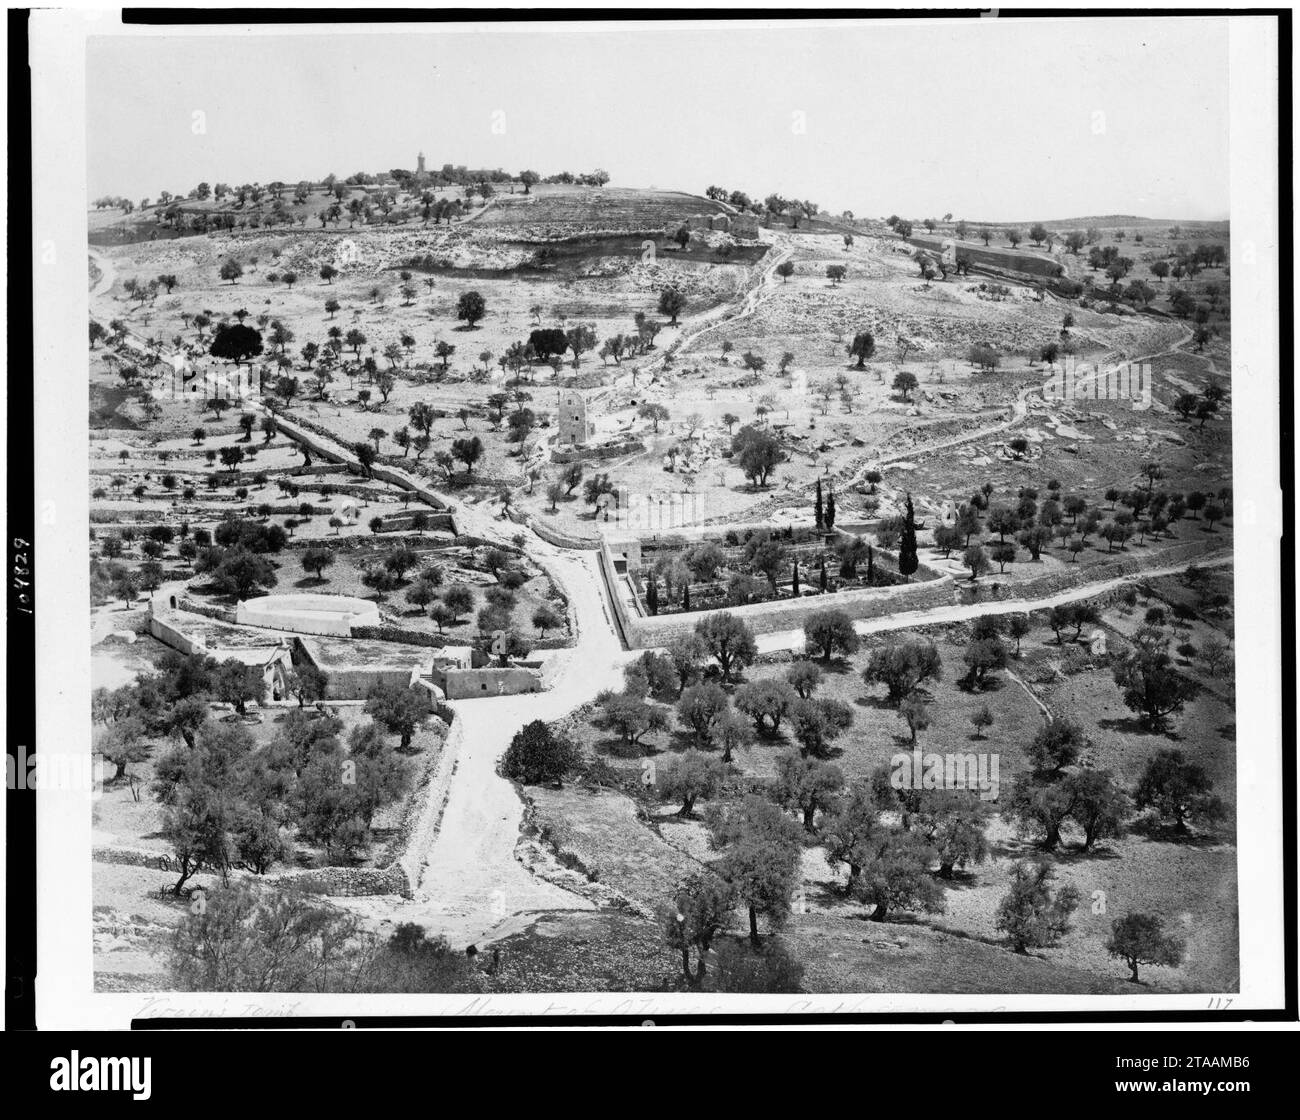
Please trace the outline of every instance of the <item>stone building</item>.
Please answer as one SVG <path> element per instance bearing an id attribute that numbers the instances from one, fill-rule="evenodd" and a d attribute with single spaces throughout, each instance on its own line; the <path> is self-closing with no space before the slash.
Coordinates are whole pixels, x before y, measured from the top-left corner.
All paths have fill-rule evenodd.
<path id="1" fill-rule="evenodd" d="M 579 391 L 572 389 L 560 389 L 557 413 L 557 446 L 561 447 L 578 445 L 587 443 L 591 436 L 591 428 L 587 418 L 585 400 Z"/>

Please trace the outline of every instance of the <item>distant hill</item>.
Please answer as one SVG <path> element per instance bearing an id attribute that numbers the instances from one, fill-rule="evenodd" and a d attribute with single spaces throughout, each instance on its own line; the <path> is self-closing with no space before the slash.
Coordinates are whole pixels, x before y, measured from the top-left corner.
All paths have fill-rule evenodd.
<path id="1" fill-rule="evenodd" d="M 966 219 L 969 225 L 976 226 L 987 225 L 994 228 L 1016 227 L 1025 229 L 1039 222 L 1052 231 L 1079 229 L 1084 229 L 1090 226 L 1105 229 L 1121 228 L 1127 230 L 1165 229 L 1177 226 L 1187 229 L 1226 231 L 1230 225 L 1227 220 L 1194 220 L 1144 217 L 1132 215 L 1112 214 L 1049 220 L 1038 219 L 994 222 L 989 222 Z"/>

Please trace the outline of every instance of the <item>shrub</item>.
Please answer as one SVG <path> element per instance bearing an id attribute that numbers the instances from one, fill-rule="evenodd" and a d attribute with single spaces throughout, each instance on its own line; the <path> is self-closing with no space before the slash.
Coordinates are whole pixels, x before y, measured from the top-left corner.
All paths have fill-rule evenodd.
<path id="1" fill-rule="evenodd" d="M 568 738 L 554 733 L 548 726 L 539 720 L 533 720 L 515 734 L 501 761 L 499 769 L 503 777 L 529 785 L 560 783 L 580 762 L 579 752 Z"/>

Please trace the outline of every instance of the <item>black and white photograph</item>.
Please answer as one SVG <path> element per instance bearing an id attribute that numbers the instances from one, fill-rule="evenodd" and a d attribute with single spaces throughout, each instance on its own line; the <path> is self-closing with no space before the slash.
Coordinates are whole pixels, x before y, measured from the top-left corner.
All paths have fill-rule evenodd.
<path id="1" fill-rule="evenodd" d="M 711 19 L 536 19 L 522 8 L 493 23 L 306 22 L 122 21 L 121 13 L 33 12 L 36 722 L 42 984 L 47 1023 L 119 1026 L 154 1015 L 449 1014 L 1035 1011 L 1147 1014 L 1283 1007 L 1284 777 L 1284 648 L 1280 382 L 1290 352 L 1278 279 L 1291 224 L 1280 225 L 1277 18 L 1137 12 L 1019 19 L 1014 11 L 803 19 L 797 11 Z"/>

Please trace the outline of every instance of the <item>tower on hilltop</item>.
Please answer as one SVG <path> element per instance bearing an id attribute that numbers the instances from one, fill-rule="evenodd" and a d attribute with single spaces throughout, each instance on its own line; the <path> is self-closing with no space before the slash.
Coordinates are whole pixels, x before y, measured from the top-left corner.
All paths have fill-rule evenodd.
<path id="1" fill-rule="evenodd" d="M 427 172 L 425 162 L 425 153 L 419 152 L 417 158 L 417 163 L 416 176 L 418 180 L 424 180 L 427 176 Z"/>

